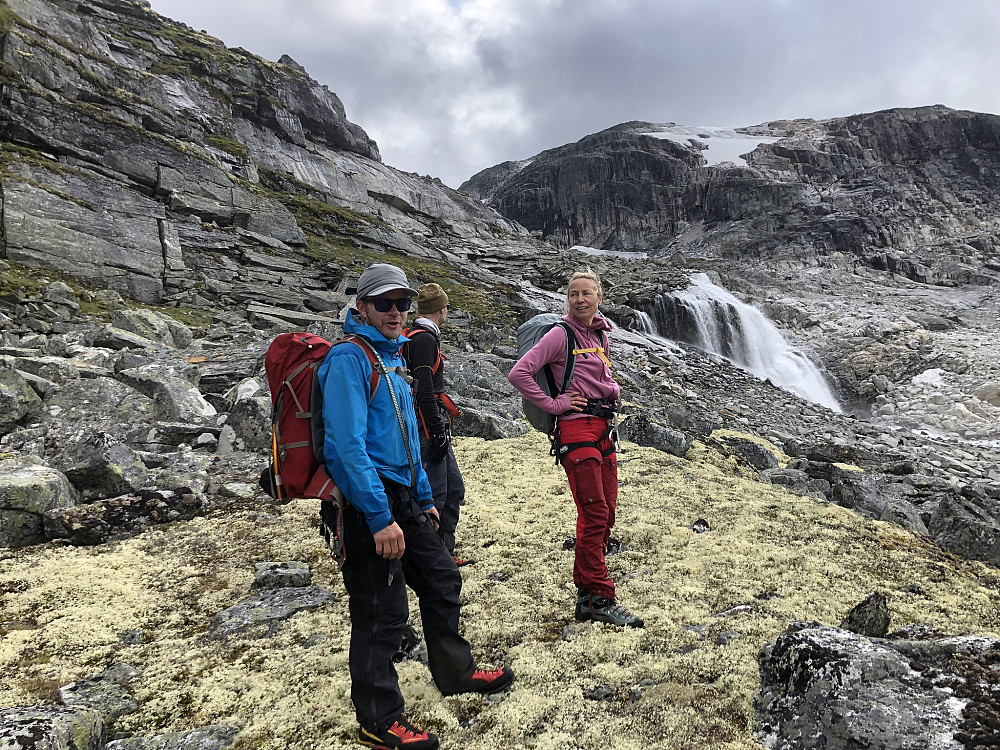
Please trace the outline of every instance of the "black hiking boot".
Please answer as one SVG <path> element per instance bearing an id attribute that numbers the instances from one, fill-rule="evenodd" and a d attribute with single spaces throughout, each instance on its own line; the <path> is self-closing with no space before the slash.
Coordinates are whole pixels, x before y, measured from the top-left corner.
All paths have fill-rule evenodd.
<path id="1" fill-rule="evenodd" d="M 389 729 L 381 733 L 372 732 L 362 726 L 359 730 L 358 742 L 375 750 L 395 750 L 402 748 L 409 750 L 434 750 L 440 746 L 437 736 L 425 730 L 417 728 L 401 716 L 393 724 Z"/>
<path id="2" fill-rule="evenodd" d="M 586 589 L 578 588 L 576 605 L 574 614 L 575 620 L 582 622 L 592 620 L 592 615 L 590 609 L 590 594 Z"/>
<path id="3" fill-rule="evenodd" d="M 504 690 L 514 681 L 515 676 L 509 666 L 497 669 L 489 669 L 477 668 L 465 684 L 449 692 L 441 691 L 445 695 L 452 695 L 466 693 L 492 694 Z"/>
<path id="4" fill-rule="evenodd" d="M 634 615 L 617 602 L 616 598 L 609 598 L 599 595 L 595 595 L 590 598 L 589 607 L 590 619 L 622 627 L 644 628 L 644 623 L 642 619 Z"/>

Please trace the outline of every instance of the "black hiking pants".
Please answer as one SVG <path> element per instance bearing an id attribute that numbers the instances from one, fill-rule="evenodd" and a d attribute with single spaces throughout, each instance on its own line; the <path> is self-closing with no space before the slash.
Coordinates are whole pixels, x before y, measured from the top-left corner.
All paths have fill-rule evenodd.
<path id="1" fill-rule="evenodd" d="M 461 506 L 465 496 L 465 484 L 453 450 L 449 445 L 445 458 L 438 462 L 430 460 L 430 447 L 427 441 L 421 440 L 421 462 L 432 490 L 434 505 L 439 512 L 440 522 L 439 534 L 443 541 L 448 552 L 453 555 L 456 544 L 456 530 L 460 515 Z"/>
<path id="2" fill-rule="evenodd" d="M 430 672 L 437 687 L 445 694 L 457 692 L 470 681 L 476 666 L 469 644 L 459 633 L 461 578 L 459 571 L 432 524 L 405 487 L 383 479 L 393 516 L 404 533 L 405 549 L 402 559 L 389 561 L 376 554 L 374 539 L 363 516 L 349 506 L 344 510 L 344 534 L 346 557 L 342 572 L 349 599 L 349 609 L 352 627 L 349 660 L 352 685 L 351 694 L 359 724 L 376 733 L 384 732 L 403 714 L 404 704 L 392 658 L 399 650 L 408 615 L 407 584 L 418 598 Z"/>

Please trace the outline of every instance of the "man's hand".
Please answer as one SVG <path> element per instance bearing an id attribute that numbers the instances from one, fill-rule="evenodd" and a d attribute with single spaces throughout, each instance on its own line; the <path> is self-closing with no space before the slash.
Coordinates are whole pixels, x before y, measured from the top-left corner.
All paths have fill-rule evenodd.
<path id="1" fill-rule="evenodd" d="M 392 560 L 401 558 L 405 549 L 405 544 L 404 535 L 401 529 L 395 521 L 374 535 L 376 553 L 385 559 Z"/>
<path id="2" fill-rule="evenodd" d="M 423 511 L 428 517 L 435 531 L 440 530 L 440 517 L 438 509 L 433 506 Z"/>
<path id="3" fill-rule="evenodd" d="M 446 458 L 450 444 L 450 437 L 446 434 L 432 436 L 428 448 L 430 460 L 434 463 L 438 463 Z"/>

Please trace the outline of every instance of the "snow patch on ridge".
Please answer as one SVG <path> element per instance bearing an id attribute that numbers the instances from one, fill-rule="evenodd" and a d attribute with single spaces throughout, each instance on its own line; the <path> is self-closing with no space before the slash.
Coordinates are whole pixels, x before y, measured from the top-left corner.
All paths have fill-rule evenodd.
<path id="1" fill-rule="evenodd" d="M 761 144 L 775 142 L 781 138 L 747 134 L 731 128 L 696 126 L 662 125 L 655 131 L 644 132 L 640 134 L 672 141 L 689 147 L 692 142 L 708 147 L 702 150 L 702 155 L 706 160 L 708 166 L 714 166 L 726 162 L 733 163 L 742 166 L 750 166 L 741 155 L 751 152 Z"/>

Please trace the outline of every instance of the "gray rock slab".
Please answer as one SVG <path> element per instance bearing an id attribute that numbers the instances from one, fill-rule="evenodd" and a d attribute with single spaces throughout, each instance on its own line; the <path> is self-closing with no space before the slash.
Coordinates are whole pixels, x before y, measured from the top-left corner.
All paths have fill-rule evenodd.
<path id="1" fill-rule="evenodd" d="M 115 350 L 132 349 L 155 349 L 158 345 L 156 341 L 126 330 L 110 325 L 104 325 L 95 332 L 89 342 L 90 346 Z"/>
<path id="2" fill-rule="evenodd" d="M 96 676 L 73 682 L 60 688 L 59 693 L 63 704 L 67 706 L 95 710 L 102 716 L 105 722 L 109 724 L 119 717 L 138 710 L 138 703 L 126 686 L 139 676 L 139 672 L 128 665 L 120 664 Z"/>
<path id="3" fill-rule="evenodd" d="M 251 626 L 261 624 L 278 624 L 300 611 L 314 609 L 335 600 L 334 594 L 324 588 L 314 586 L 310 587 L 265 590 L 231 607 L 215 616 L 211 637 L 224 637 Z"/>
<path id="4" fill-rule="evenodd" d="M 180 348 L 189 346 L 193 340 L 193 335 L 189 327 L 169 317 L 147 309 L 138 308 L 117 310 L 112 312 L 112 325 L 169 347 Z"/>
<path id="5" fill-rule="evenodd" d="M 164 363 L 148 365 L 119 372 L 117 376 L 120 380 L 153 399 L 157 417 L 163 421 L 203 422 L 217 415 L 216 409 L 206 400 L 197 387 L 186 378 L 184 369 L 176 365 Z"/>
<path id="6" fill-rule="evenodd" d="M 155 301 L 161 296 L 164 256 L 158 221 L 164 218 L 164 208 L 161 204 L 124 185 L 93 175 L 57 173 L 20 162 L 16 168 L 22 179 L 3 179 L 4 210 L 2 219 L 8 259 L 36 266 L 44 266 L 105 286 L 113 287 L 144 301 Z M 101 206 L 102 210 L 94 210 L 91 206 Z"/>
<path id="7" fill-rule="evenodd" d="M 106 745 L 106 750 L 220 750 L 231 747 L 239 731 L 237 728 L 217 725 L 192 730 L 147 737 L 136 737 L 112 741 Z"/>

